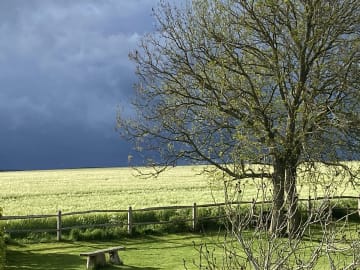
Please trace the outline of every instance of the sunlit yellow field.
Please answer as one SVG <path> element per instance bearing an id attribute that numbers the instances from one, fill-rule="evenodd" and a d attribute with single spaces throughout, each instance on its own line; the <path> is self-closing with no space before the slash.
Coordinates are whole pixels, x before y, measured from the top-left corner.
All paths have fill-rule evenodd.
<path id="1" fill-rule="evenodd" d="M 129 205 L 135 208 L 174 205 L 191 205 L 195 202 L 198 204 L 218 202 L 224 202 L 224 191 L 222 181 L 210 180 L 206 174 L 201 174 L 203 166 L 179 166 L 166 171 L 156 178 L 147 178 L 139 177 L 137 172 L 130 168 L 105 168 L 83 169 L 35 171 L 0 172 L 0 205 L 3 209 L 3 215 L 55 214 L 59 209 L 64 212 L 97 209 L 127 209 Z M 250 180 L 243 181 L 244 199 L 253 199 L 258 191 L 259 184 Z M 307 198 L 313 191 L 313 184 L 300 178 L 298 184 L 300 197 Z M 339 185 L 333 178 L 324 181 L 331 183 L 335 183 L 337 188 L 336 192 L 349 195 L 359 195 L 359 191 L 348 185 Z M 324 194 L 320 186 L 317 195 Z"/>
<path id="2" fill-rule="evenodd" d="M 134 169 L 128 168 L 110 168 L 86 169 L 36 171 L 0 172 L 0 205 L 3 209 L 3 215 L 53 214 L 60 209 L 65 212 L 72 211 L 96 209 L 127 209 L 130 205 L 135 208 L 170 205 L 190 205 L 194 203 L 206 203 L 213 202 L 215 198 L 222 201 L 222 189 L 213 185 L 213 189 L 209 189 L 209 181 L 205 175 L 199 175 L 201 167 L 184 166 L 175 168 L 165 172 L 156 178 L 146 178 L 138 177 L 138 173 Z"/>

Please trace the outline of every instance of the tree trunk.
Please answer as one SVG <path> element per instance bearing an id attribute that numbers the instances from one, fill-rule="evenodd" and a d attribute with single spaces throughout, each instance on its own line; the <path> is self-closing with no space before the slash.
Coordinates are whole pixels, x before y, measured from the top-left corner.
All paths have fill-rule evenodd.
<path id="1" fill-rule="evenodd" d="M 301 227 L 301 214 L 298 207 L 298 196 L 296 186 L 296 164 L 289 164 L 286 169 L 286 180 L 285 184 L 286 196 L 286 200 L 288 207 L 288 226 L 287 230 L 288 230 L 289 237 L 293 238 L 299 236 L 298 234 Z"/>
<path id="2" fill-rule="evenodd" d="M 286 222 L 284 208 L 284 195 L 285 173 L 285 163 L 284 159 L 275 158 L 274 171 L 272 182 L 273 180 L 273 199 L 272 212 L 270 230 L 271 233 L 280 236 L 284 235 L 286 231 Z"/>

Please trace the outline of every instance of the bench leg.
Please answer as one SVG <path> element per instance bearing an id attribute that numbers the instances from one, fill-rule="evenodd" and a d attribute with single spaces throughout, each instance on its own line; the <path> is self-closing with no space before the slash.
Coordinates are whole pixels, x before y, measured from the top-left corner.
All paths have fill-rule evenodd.
<path id="1" fill-rule="evenodd" d="M 106 253 L 100 253 L 96 255 L 96 266 L 104 266 L 106 265 L 105 254 Z"/>
<path id="2" fill-rule="evenodd" d="M 86 266 L 88 270 L 92 270 L 96 269 L 97 266 L 105 266 L 106 263 L 105 258 L 105 254 L 103 253 L 98 254 L 93 256 L 88 256 L 87 261 L 87 266 Z"/>
<path id="3" fill-rule="evenodd" d="M 96 267 L 95 261 L 95 257 L 93 256 L 88 256 L 87 259 L 86 269 L 89 270 L 94 270 Z"/>
<path id="4" fill-rule="evenodd" d="M 123 261 L 120 258 L 117 251 L 111 251 L 113 252 L 109 252 L 110 262 L 113 264 L 119 265 L 123 265 Z"/>

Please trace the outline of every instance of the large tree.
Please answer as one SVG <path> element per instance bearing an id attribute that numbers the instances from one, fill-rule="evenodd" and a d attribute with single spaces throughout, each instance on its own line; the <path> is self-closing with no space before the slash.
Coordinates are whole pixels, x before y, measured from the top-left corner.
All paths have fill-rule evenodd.
<path id="1" fill-rule="evenodd" d="M 302 164 L 318 163 L 336 165 L 346 169 L 346 164 L 339 161 L 359 158 L 360 118 L 359 70 L 360 48 L 360 2 L 355 0 L 194 0 L 178 8 L 162 1 L 159 8 L 154 12 L 157 24 L 156 32 L 144 36 L 138 49 L 130 55 L 137 65 L 138 83 L 136 89 L 135 107 L 137 111 L 136 117 L 130 119 L 119 116 L 118 121 L 121 133 L 135 142 L 137 149 L 155 155 L 150 161 L 157 165 L 173 165 L 182 160 L 213 165 L 237 181 L 248 178 L 268 178 L 272 184 L 273 207 L 270 231 L 280 234 L 288 216 L 295 225 L 297 213 L 296 201 L 297 172 Z M 285 205 L 289 215 L 283 214 Z M 290 232 L 297 227 L 289 227 Z"/>

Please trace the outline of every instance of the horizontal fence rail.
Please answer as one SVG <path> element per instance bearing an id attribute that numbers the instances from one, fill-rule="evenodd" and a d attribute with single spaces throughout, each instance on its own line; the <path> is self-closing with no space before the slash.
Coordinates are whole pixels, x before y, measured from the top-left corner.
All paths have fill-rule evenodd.
<path id="1" fill-rule="evenodd" d="M 199 205 L 195 203 L 193 205 L 161 206 L 135 209 L 130 206 L 127 210 L 121 210 L 117 209 L 111 210 L 93 210 L 79 211 L 63 213 L 59 210 L 56 214 L 32 215 L 16 216 L 0 216 L 0 221 L 32 219 L 51 218 L 56 218 L 56 228 L 46 229 L 28 229 L 4 230 L 8 233 L 22 233 L 33 232 L 37 233 L 48 232 L 57 232 L 57 240 L 60 241 L 62 237 L 62 232 L 74 229 L 83 229 L 101 227 L 107 228 L 110 227 L 114 227 L 127 226 L 128 234 L 131 234 L 135 226 L 166 224 L 172 223 L 174 221 L 160 221 L 138 222 L 133 222 L 133 214 L 137 212 L 157 211 L 166 210 L 171 210 L 192 209 L 192 214 L 191 218 L 182 220 L 183 222 L 192 222 L 192 229 L 196 230 L 197 223 L 201 220 L 218 219 L 224 218 L 227 216 L 223 215 L 198 218 L 198 209 L 201 208 L 220 207 L 232 205 L 248 204 L 257 205 L 271 204 L 273 201 L 260 201 L 253 200 L 249 201 L 237 201 L 225 203 L 217 203 L 201 204 Z M 91 214 L 99 214 L 102 213 L 127 213 L 127 222 L 119 222 L 99 224 L 94 224 L 80 225 L 65 227 L 62 226 L 62 218 L 68 216 Z M 348 208 L 349 211 L 358 211 L 360 217 L 360 194 L 358 197 L 354 196 L 342 196 L 307 198 L 299 198 L 298 202 L 307 202 L 307 212 L 311 211 L 313 202 L 326 200 L 330 201 L 342 199 L 353 199 L 357 200 L 358 208 Z"/>

